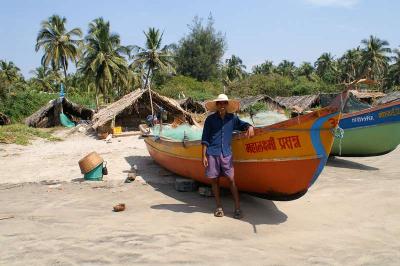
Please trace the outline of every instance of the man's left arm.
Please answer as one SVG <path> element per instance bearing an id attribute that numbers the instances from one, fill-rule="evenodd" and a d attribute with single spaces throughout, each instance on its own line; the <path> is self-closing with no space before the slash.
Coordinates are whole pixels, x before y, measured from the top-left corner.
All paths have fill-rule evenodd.
<path id="1" fill-rule="evenodd" d="M 249 137 L 253 137 L 254 135 L 254 127 L 250 124 L 242 120 L 237 116 L 235 114 L 235 125 L 234 130 L 245 131 L 246 131 L 246 136 Z"/>

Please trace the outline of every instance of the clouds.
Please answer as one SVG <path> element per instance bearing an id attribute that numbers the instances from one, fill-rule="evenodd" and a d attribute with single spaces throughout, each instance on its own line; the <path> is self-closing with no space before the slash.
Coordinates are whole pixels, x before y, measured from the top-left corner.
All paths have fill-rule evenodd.
<path id="1" fill-rule="evenodd" d="M 307 2 L 314 5 L 328 7 L 339 7 L 350 8 L 356 5 L 361 1 L 359 0 L 304 0 Z"/>

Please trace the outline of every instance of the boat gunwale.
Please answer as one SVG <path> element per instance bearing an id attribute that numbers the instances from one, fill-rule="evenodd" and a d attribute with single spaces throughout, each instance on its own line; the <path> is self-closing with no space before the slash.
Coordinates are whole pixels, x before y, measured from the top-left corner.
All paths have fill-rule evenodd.
<path id="1" fill-rule="evenodd" d="M 400 100 L 398 100 L 391 102 L 387 103 L 377 106 L 366 109 L 351 113 L 343 113 L 342 116 L 341 120 L 353 117 L 354 116 L 360 115 L 368 113 L 373 112 L 386 108 L 398 105 L 400 105 Z"/>
<path id="2" fill-rule="evenodd" d="M 382 126 L 398 123 L 400 123 L 400 121 L 389 121 L 385 122 L 379 123 L 369 125 L 365 125 L 357 126 L 349 128 L 341 128 L 346 131 L 358 129 L 369 128 L 373 127 Z"/>
<path id="3" fill-rule="evenodd" d="M 239 160 L 235 160 L 233 157 L 233 162 L 243 163 L 247 163 L 260 162 L 260 163 L 264 162 L 285 161 L 309 160 L 316 159 L 321 159 L 323 156 L 317 154 L 315 155 L 306 156 L 288 157 L 272 158 L 268 159 L 262 158 L 264 159 L 253 159 Z M 196 161 L 201 161 L 201 158 L 189 157 L 185 156 L 181 156 L 159 149 L 150 143 L 148 139 L 145 139 L 145 143 L 158 152 L 163 153 L 172 157 L 189 160 Z M 158 141 L 153 141 L 149 140 L 152 142 L 156 142 Z"/>

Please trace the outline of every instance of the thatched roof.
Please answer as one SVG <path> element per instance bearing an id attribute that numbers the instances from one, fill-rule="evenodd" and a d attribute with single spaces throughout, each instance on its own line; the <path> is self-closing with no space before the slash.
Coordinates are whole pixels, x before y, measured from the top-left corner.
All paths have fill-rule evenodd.
<path id="1" fill-rule="evenodd" d="M 56 126 L 61 125 L 59 118 L 59 114 L 62 112 L 71 120 L 77 123 L 81 120 L 91 120 L 95 111 L 80 105 L 74 103 L 70 101 L 66 98 L 56 98 L 58 99 L 51 100 L 48 104 L 44 106 L 32 115 L 25 119 L 25 124 L 32 127 L 38 127 L 43 128 L 52 127 Z"/>
<path id="2" fill-rule="evenodd" d="M 263 102 L 273 104 L 276 110 L 277 109 L 286 109 L 285 106 L 282 105 L 270 97 L 266 95 L 259 95 L 255 96 L 250 96 L 244 97 L 240 99 L 240 111 L 243 112 L 247 110 L 250 107 L 259 102 Z"/>
<path id="3" fill-rule="evenodd" d="M 381 98 L 376 101 L 376 105 L 377 103 L 378 105 L 387 103 L 392 102 L 398 100 L 400 100 L 400 91 L 395 91 L 390 93 L 389 93 L 385 96 Z"/>
<path id="4" fill-rule="evenodd" d="M 294 111 L 298 113 L 301 113 L 319 103 L 319 95 L 304 95 L 302 96 L 294 96 L 286 97 L 276 96 L 274 100 L 285 107 L 286 108 Z"/>
<path id="5" fill-rule="evenodd" d="M 126 110 L 134 108 L 138 110 L 137 106 L 140 102 L 150 106 L 149 99 L 149 95 L 148 90 L 136 89 L 136 90 L 124 96 L 119 100 L 111 104 L 94 115 L 93 120 L 93 124 L 92 126 L 95 130 L 99 127 L 105 126 L 110 123 L 114 118 Z M 193 120 L 189 113 L 182 109 L 178 103 L 174 100 L 167 97 L 161 95 L 153 91 L 151 91 L 152 98 L 154 106 L 157 112 L 158 107 L 161 107 L 168 112 L 174 114 L 180 115 L 184 115 L 188 122 L 193 124 Z"/>
<path id="6" fill-rule="evenodd" d="M 255 104 L 264 99 L 265 96 L 263 95 L 259 95 L 255 96 L 250 96 L 244 97 L 240 99 L 240 111 L 243 111 L 247 109 L 251 106 Z"/>
<path id="7" fill-rule="evenodd" d="M 187 98 L 178 100 L 177 101 L 182 108 L 187 111 L 194 113 L 205 113 L 206 111 L 206 109 L 203 102 L 197 101 L 190 97 Z"/>
<path id="8" fill-rule="evenodd" d="M 348 91 L 356 97 L 356 98 L 361 99 L 374 99 L 381 98 L 385 96 L 385 93 L 381 92 L 371 91 L 362 91 L 354 90 L 350 90 Z"/>
<path id="9" fill-rule="evenodd" d="M 0 112 L 0 125 L 7 125 L 11 123 L 11 121 L 8 116 Z"/>

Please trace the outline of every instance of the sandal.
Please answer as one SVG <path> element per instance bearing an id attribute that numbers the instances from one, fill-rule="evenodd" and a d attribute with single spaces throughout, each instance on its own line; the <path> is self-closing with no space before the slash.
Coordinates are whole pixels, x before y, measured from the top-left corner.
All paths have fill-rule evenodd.
<path id="1" fill-rule="evenodd" d="M 224 215 L 223 209 L 220 207 L 218 207 L 214 212 L 214 216 L 217 217 L 223 217 Z"/>
<path id="2" fill-rule="evenodd" d="M 243 217 L 243 215 L 241 210 L 240 209 L 236 209 L 234 212 L 234 214 L 233 218 L 238 219 L 244 218 Z"/>

